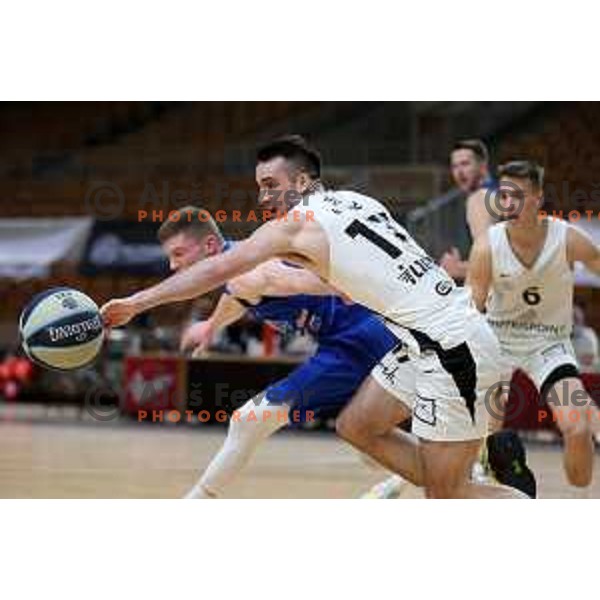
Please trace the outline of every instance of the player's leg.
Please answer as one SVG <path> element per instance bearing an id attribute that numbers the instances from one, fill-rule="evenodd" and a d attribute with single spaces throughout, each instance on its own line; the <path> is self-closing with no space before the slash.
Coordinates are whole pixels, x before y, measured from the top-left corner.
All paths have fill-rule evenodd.
<path id="1" fill-rule="evenodd" d="M 590 485 L 593 473 L 594 454 L 593 425 L 597 408 L 595 404 L 583 386 L 576 369 L 573 365 L 567 364 L 556 368 L 547 378 L 541 389 L 542 397 L 546 398 L 548 405 L 552 411 L 554 420 L 563 437 L 564 451 L 564 468 L 569 482 L 575 487 L 586 487 Z"/>
<path id="2" fill-rule="evenodd" d="M 490 490 L 490 487 L 499 488 L 495 482 L 518 490 L 531 498 L 536 498 L 536 481 L 524 458 L 519 458 L 520 451 L 513 448 L 515 441 L 514 433 L 507 431 L 502 431 L 488 437 L 486 443 L 491 452 L 494 465 L 493 474 L 499 476 L 495 480 L 488 475 L 474 476 L 472 465 L 478 466 L 478 462 L 473 462 L 470 447 L 458 448 L 455 442 L 448 446 L 441 444 L 429 447 L 432 443 L 421 440 L 419 448 L 422 453 L 424 443 L 428 444 L 425 454 L 425 459 L 428 463 L 427 471 L 430 475 L 427 484 L 422 478 L 419 484 L 424 487 L 429 487 L 431 497 L 448 497 L 448 480 L 445 475 L 441 476 L 435 472 L 438 467 L 443 471 L 456 471 L 458 475 L 452 474 L 450 488 L 454 490 L 450 497 L 496 498 L 501 497 L 515 498 L 514 492 L 503 488 Z M 375 485 L 361 497 L 368 499 L 396 499 L 415 486 L 399 475 L 395 474 Z M 466 467 L 470 483 L 480 484 L 475 489 L 470 485 L 462 488 L 457 480 L 462 474 Z M 465 466 L 451 454 L 460 451 L 464 456 Z M 477 441 L 475 445 L 479 448 L 483 445 L 481 441 Z M 420 462 L 422 470 L 426 471 L 421 458 Z M 442 485 L 435 484 L 442 476 Z M 476 460 L 481 455 L 478 449 Z M 449 455 L 452 463 L 448 464 Z M 501 469 L 499 465 L 507 465 Z"/>
<path id="3" fill-rule="evenodd" d="M 420 485 L 422 478 L 420 470 L 418 440 L 411 434 L 398 429 L 397 425 L 408 419 L 411 413 L 410 409 L 384 388 L 370 375 L 363 383 L 348 406 L 341 412 L 336 421 L 336 430 L 339 436 L 359 450 L 367 454 L 389 470 L 401 475 L 416 485 Z"/>
<path id="4" fill-rule="evenodd" d="M 375 486 L 365 494 L 363 498 L 397 498 L 408 484 L 407 480 L 419 483 L 420 477 L 418 462 L 418 440 L 413 436 L 396 428 L 399 423 L 407 421 L 410 417 L 415 388 L 415 372 L 409 361 L 405 347 L 399 345 L 385 356 L 373 369 L 370 375 L 362 384 L 350 403 L 340 414 L 336 422 L 336 429 L 341 437 L 395 474 Z"/>
<path id="5" fill-rule="evenodd" d="M 261 443 L 275 432 L 288 424 L 289 420 L 289 407 L 285 404 L 274 406 L 269 403 L 268 391 L 260 394 L 246 403 L 242 408 L 232 414 L 225 442 L 207 467 L 200 479 L 184 498 L 189 499 L 219 498 L 224 492 L 226 487 L 243 469 L 252 457 Z"/>
<path id="6" fill-rule="evenodd" d="M 470 477 L 472 464 L 477 458 L 481 444 L 480 440 L 474 440 L 447 442 L 421 440 L 421 456 L 423 468 L 425 492 L 427 498 L 437 498 L 510 499 L 527 498 L 527 496 L 517 490 L 507 486 L 474 482 Z"/>
<path id="7" fill-rule="evenodd" d="M 471 476 L 472 467 L 479 455 L 485 432 L 485 410 L 478 406 L 474 421 L 466 412 L 465 407 L 459 404 L 461 399 L 455 396 L 449 403 L 446 399 L 440 401 L 418 398 L 413 417 L 413 432 L 419 436 L 420 459 L 426 498 L 495 498 L 499 499 L 520 498 L 528 498 L 525 494 L 511 487 L 479 480 L 474 480 Z"/>
<path id="8" fill-rule="evenodd" d="M 338 410 L 347 403 L 376 360 L 370 359 L 368 353 L 357 352 L 360 359 L 356 359 L 357 348 L 347 339 L 345 343 L 321 344 L 316 354 L 282 380 L 270 386 L 260 401 L 254 400 L 247 402 L 240 411 L 237 419 L 232 418 L 226 441 L 197 484 L 186 498 L 217 497 L 223 493 L 225 487 L 246 465 L 262 441 L 292 420 L 296 421 L 314 418 L 320 410 Z M 390 348 L 394 341 L 392 336 L 389 341 Z M 357 337 L 363 333 L 358 327 Z"/>
<path id="9" fill-rule="evenodd" d="M 425 339 L 421 341 L 422 351 L 415 363 L 417 370 L 417 390 L 413 413 L 413 431 L 421 440 L 421 462 L 426 496 L 432 498 L 526 498 L 525 494 L 505 486 L 482 483 L 471 479 L 471 469 L 478 456 L 482 442 L 487 432 L 489 414 L 485 401 L 486 395 L 499 380 L 499 351 L 496 340 L 488 326 L 483 320 L 474 315 L 465 332 L 467 341 L 453 348 L 445 349 Z"/>

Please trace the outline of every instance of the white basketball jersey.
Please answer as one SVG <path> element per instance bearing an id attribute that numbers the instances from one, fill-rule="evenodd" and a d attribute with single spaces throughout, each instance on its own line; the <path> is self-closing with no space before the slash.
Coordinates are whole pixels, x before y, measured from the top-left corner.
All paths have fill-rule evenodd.
<path id="1" fill-rule="evenodd" d="M 329 282 L 356 301 L 379 313 L 396 325 L 422 333 L 446 349 L 465 341 L 465 320 L 471 315 L 469 295 L 456 286 L 448 275 L 411 237 L 405 229 L 394 220 L 387 209 L 379 202 L 369 197 L 349 191 L 327 191 L 323 190 L 310 195 L 296 210 L 314 212 L 314 220 L 325 232 L 328 238 L 330 257 Z M 409 342 L 400 331 L 399 336 Z"/>
<path id="2" fill-rule="evenodd" d="M 572 310 L 574 273 L 567 259 L 567 236 L 569 225 L 563 221 L 548 218 L 546 238 L 543 247 L 533 265 L 529 268 L 522 264 L 511 248 L 507 233 L 507 223 L 497 224 L 488 230 L 492 262 L 492 288 L 488 301 L 488 319 L 503 347 L 514 352 L 530 353 L 547 344 L 569 338 L 572 327 Z"/>

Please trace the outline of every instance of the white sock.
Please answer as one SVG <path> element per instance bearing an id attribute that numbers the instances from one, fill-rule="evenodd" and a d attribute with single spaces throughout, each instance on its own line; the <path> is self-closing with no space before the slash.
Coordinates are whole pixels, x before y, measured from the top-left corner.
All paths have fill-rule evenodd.
<path id="1" fill-rule="evenodd" d="M 238 411 L 239 419 L 235 419 L 235 413 L 230 422 L 227 436 L 223 445 L 208 466 L 199 481 L 185 497 L 187 499 L 196 499 L 217 498 L 223 494 L 224 489 L 241 471 L 249 461 L 260 444 L 277 430 L 287 425 L 289 421 L 289 409 L 287 405 L 276 406 L 268 404 L 265 395 L 261 400 L 259 396 L 249 401 Z"/>
<path id="2" fill-rule="evenodd" d="M 477 484 L 486 485 L 493 484 L 495 480 L 493 476 L 488 472 L 480 460 L 478 460 L 472 465 L 470 478 L 472 482 Z"/>
<path id="3" fill-rule="evenodd" d="M 182 499 L 215 499 L 219 497 L 205 488 L 204 488 L 200 482 L 197 482 L 191 489 Z"/>
<path id="4" fill-rule="evenodd" d="M 585 487 L 570 486 L 573 498 L 580 499 L 589 499 L 593 498 L 592 493 L 592 485 L 589 485 Z"/>
<path id="5" fill-rule="evenodd" d="M 367 492 L 360 497 L 364 499 L 399 499 L 405 491 L 410 488 L 416 488 L 413 485 L 398 474 L 394 474 L 382 482 L 375 485 Z"/>

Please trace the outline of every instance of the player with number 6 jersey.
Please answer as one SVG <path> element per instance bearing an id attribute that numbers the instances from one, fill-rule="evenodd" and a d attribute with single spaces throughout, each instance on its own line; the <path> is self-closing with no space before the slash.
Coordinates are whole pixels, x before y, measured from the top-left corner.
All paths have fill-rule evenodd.
<path id="1" fill-rule="evenodd" d="M 546 400 L 564 439 L 564 467 L 570 483 L 578 488 L 587 488 L 592 479 L 594 447 L 592 434 L 598 429 L 597 409 L 581 383 L 571 340 L 573 290 L 574 282 L 573 265 L 578 260 L 595 274 L 600 274 L 600 249 L 582 232 L 568 223 L 552 218 L 539 218 L 538 211 L 543 195 L 543 170 L 537 164 L 527 161 L 515 161 L 499 167 L 501 201 L 505 204 L 507 221 L 493 226 L 476 240 L 471 253 L 468 281 L 476 304 L 480 310 L 487 310 L 487 316 L 500 341 L 502 354 L 502 380 L 509 382 L 516 367 L 524 370 L 537 386 L 542 400 Z"/>
<path id="2" fill-rule="evenodd" d="M 487 316 L 500 342 L 503 355 L 506 359 L 525 367 L 538 387 L 542 386 L 551 372 L 560 366 L 570 364 L 576 369 L 577 363 L 570 339 L 572 324 L 573 294 L 565 290 L 572 290 L 574 283 L 574 273 L 567 257 L 567 240 L 569 225 L 563 221 L 548 219 L 541 224 L 546 230 L 545 240 L 537 258 L 529 265 L 523 264 L 512 249 L 506 222 L 489 229 L 492 279 L 491 290 L 487 306 Z"/>

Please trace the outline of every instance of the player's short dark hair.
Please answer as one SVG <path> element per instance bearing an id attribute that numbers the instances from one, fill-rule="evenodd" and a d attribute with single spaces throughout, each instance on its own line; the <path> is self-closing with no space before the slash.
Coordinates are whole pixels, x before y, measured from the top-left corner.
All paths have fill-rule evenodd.
<path id="1" fill-rule="evenodd" d="M 321 157 L 318 151 L 313 147 L 300 135 L 288 135 L 271 141 L 258 148 L 256 156 L 258 162 L 265 162 L 278 157 L 282 157 L 291 163 L 297 168 L 305 172 L 313 179 L 319 179 L 321 175 Z"/>
<path id="2" fill-rule="evenodd" d="M 499 166 L 498 169 L 498 178 L 507 177 L 525 179 L 529 180 L 533 187 L 539 189 L 543 189 L 544 179 L 544 170 L 540 165 L 533 161 L 523 160 L 518 161 L 512 161 Z"/>
<path id="3" fill-rule="evenodd" d="M 169 218 L 162 223 L 158 230 L 157 234 L 159 242 L 163 244 L 171 238 L 183 232 L 194 237 L 198 240 L 202 240 L 206 236 L 211 234 L 222 240 L 223 238 L 220 230 L 217 224 L 207 210 L 194 206 L 186 206 L 169 212 Z"/>
<path id="4" fill-rule="evenodd" d="M 489 152 L 487 147 L 483 141 L 478 139 L 464 139 L 456 142 L 452 148 L 452 152 L 460 150 L 468 150 L 472 152 L 480 163 L 489 164 Z"/>

